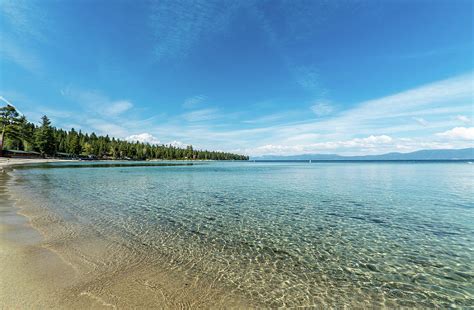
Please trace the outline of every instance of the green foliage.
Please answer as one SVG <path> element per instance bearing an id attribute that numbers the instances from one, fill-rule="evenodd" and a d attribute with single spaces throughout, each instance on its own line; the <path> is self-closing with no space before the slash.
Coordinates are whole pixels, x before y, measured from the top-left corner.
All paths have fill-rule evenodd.
<path id="1" fill-rule="evenodd" d="M 10 144 L 12 139 L 18 139 L 20 135 L 21 119 L 19 114 L 13 106 L 7 104 L 7 106 L 0 108 L 0 131 L 1 129 L 0 138 L 0 154 L 3 149 L 6 139 L 10 139 Z"/>
<path id="2" fill-rule="evenodd" d="M 49 119 L 43 115 L 41 126 L 37 126 L 27 121 L 25 117 L 20 117 L 14 107 L 8 106 L 0 109 L 1 125 L 3 129 L 7 128 L 8 133 L 5 145 L 10 149 L 26 150 L 29 151 L 33 150 L 41 152 L 44 155 L 52 156 L 59 152 L 66 153 L 76 156 L 92 156 L 101 159 L 125 159 L 144 160 L 153 159 L 176 160 L 186 159 L 207 160 L 248 160 L 247 156 L 223 152 L 219 152 L 203 150 L 195 150 L 191 145 L 184 148 L 179 148 L 172 145 L 152 145 L 148 143 L 132 142 L 111 138 L 108 136 L 98 136 L 94 133 L 88 134 L 84 134 L 73 129 L 69 131 L 52 127 Z"/>
<path id="3" fill-rule="evenodd" d="M 64 152 L 72 154 L 77 155 L 81 154 L 82 148 L 79 134 L 72 128 L 68 135 L 67 135 L 66 139 Z"/>
<path id="4" fill-rule="evenodd" d="M 22 149 L 27 151 L 31 151 L 34 149 L 35 145 L 35 138 L 34 136 L 35 128 L 34 124 L 28 122 L 25 116 L 21 116 L 19 120 L 19 126 L 17 140 L 19 141 L 19 145 L 16 149 Z"/>
<path id="5" fill-rule="evenodd" d="M 48 155 L 53 156 L 56 152 L 56 146 L 53 128 L 51 127 L 51 123 L 47 116 L 42 116 L 42 123 L 40 127 L 36 129 L 34 133 L 35 139 L 35 145 L 39 152 L 44 155 Z"/>

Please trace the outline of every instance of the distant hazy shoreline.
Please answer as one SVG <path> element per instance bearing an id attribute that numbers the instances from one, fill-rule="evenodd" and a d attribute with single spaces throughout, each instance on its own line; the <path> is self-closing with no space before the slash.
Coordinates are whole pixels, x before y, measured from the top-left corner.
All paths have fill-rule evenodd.
<path id="1" fill-rule="evenodd" d="M 474 148 L 465 148 L 463 149 L 437 149 L 431 150 L 431 149 L 415 151 L 416 152 L 402 153 L 396 152 L 377 155 L 370 155 L 350 156 L 334 154 L 310 154 L 288 155 L 266 155 L 250 157 L 250 160 L 303 160 L 310 161 L 308 160 L 317 161 L 393 161 L 416 160 L 420 161 L 429 160 L 474 160 Z"/>

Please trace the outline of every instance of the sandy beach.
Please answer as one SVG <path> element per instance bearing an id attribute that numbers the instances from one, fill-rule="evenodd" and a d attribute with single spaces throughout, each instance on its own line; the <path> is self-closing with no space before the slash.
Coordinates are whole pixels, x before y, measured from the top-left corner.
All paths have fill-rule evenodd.
<path id="1" fill-rule="evenodd" d="M 5 168 L 16 165 L 35 164 L 42 163 L 63 162 L 69 162 L 72 160 L 52 159 L 30 159 L 12 158 L 0 157 L 0 169 Z"/>
<path id="2" fill-rule="evenodd" d="M 67 287 L 75 277 L 74 270 L 62 261 L 59 256 L 44 246 L 42 235 L 32 227 L 30 219 L 17 213 L 20 209 L 15 206 L 15 202 L 8 190 L 8 183 L 12 178 L 5 172 L 0 172 L 0 210 L 1 214 L 0 221 L 0 256 L 2 277 L 0 277 L 0 306 L 5 309 L 12 308 L 30 308 L 34 307 L 45 308 L 49 307 L 60 308 L 67 305 L 61 303 L 61 290 Z M 43 162 L 44 160 L 7 160 L 0 158 L 0 167 L 4 167 L 14 164 L 20 164 L 36 162 Z M 76 306 L 92 306 L 88 300 L 84 299 Z"/>
<path id="3" fill-rule="evenodd" d="M 62 260 L 60 256 L 45 245 L 44 236 L 32 226 L 31 219 L 21 214 L 21 209 L 16 205 L 17 201 L 8 190 L 9 183 L 12 179 L 7 172 L 7 168 L 17 165 L 58 162 L 63 160 L 49 159 L 10 159 L 1 157 L 0 162 L 0 260 L 1 275 L 0 280 L 0 307 L 5 309 L 50 308 L 60 308 L 69 307 L 73 308 L 94 307 L 97 303 L 89 298 L 80 297 L 75 300 L 65 299 L 64 292 L 75 280 L 76 274 L 73 268 Z"/>
<path id="4" fill-rule="evenodd" d="M 52 309 L 149 308 L 154 307 L 177 308 L 187 307 L 198 308 L 220 307 L 224 306 L 243 307 L 244 303 L 233 296 L 223 292 L 215 283 L 206 283 L 202 281 L 191 281 L 180 273 L 173 274 L 164 270 L 150 257 L 137 263 L 126 259 L 134 256 L 121 246 L 108 244 L 95 236 L 77 234 L 60 219 L 21 195 L 10 190 L 14 179 L 5 168 L 21 164 L 55 162 L 59 160 L 1 159 L 0 164 L 0 260 L 0 308 L 7 309 L 47 308 Z M 106 261 L 115 255 L 119 256 L 112 261 Z"/>

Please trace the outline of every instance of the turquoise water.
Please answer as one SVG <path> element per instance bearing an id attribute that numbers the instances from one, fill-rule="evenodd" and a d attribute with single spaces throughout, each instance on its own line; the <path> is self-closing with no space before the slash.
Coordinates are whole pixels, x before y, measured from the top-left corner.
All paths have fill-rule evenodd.
<path id="1" fill-rule="evenodd" d="M 247 300 L 270 306 L 354 305 L 438 307 L 474 307 L 474 166 L 465 162 L 447 163 L 386 162 L 376 163 L 283 163 L 213 162 L 184 165 L 139 165 L 53 164 L 16 169 L 17 190 L 67 221 L 80 225 L 84 232 L 91 231 L 105 240 L 112 235 L 121 237 L 113 239 L 141 255 L 157 256 L 169 271 L 201 279 L 213 279 L 223 288 L 241 295 Z"/>

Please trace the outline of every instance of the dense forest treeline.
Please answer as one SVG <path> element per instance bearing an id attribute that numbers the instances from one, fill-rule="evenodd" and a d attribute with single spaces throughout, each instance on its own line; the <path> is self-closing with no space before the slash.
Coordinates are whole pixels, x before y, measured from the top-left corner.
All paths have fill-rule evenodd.
<path id="1" fill-rule="evenodd" d="M 170 145 L 152 145 L 148 143 L 133 142 L 112 138 L 108 136 L 98 136 L 94 133 L 89 134 L 73 129 L 69 131 L 53 127 L 47 116 L 43 116 L 39 126 L 35 125 L 19 114 L 13 106 L 9 105 L 0 108 L 0 126 L 1 130 L 0 143 L 0 156 L 3 149 L 11 150 L 34 151 L 38 152 L 45 156 L 65 155 L 75 157 L 85 156 L 101 159 L 132 159 L 136 160 L 159 159 L 165 159 L 169 160 L 178 159 L 223 160 L 248 160 L 248 156 L 229 153 L 203 150 L 196 150 L 191 146 L 181 148 Z"/>

